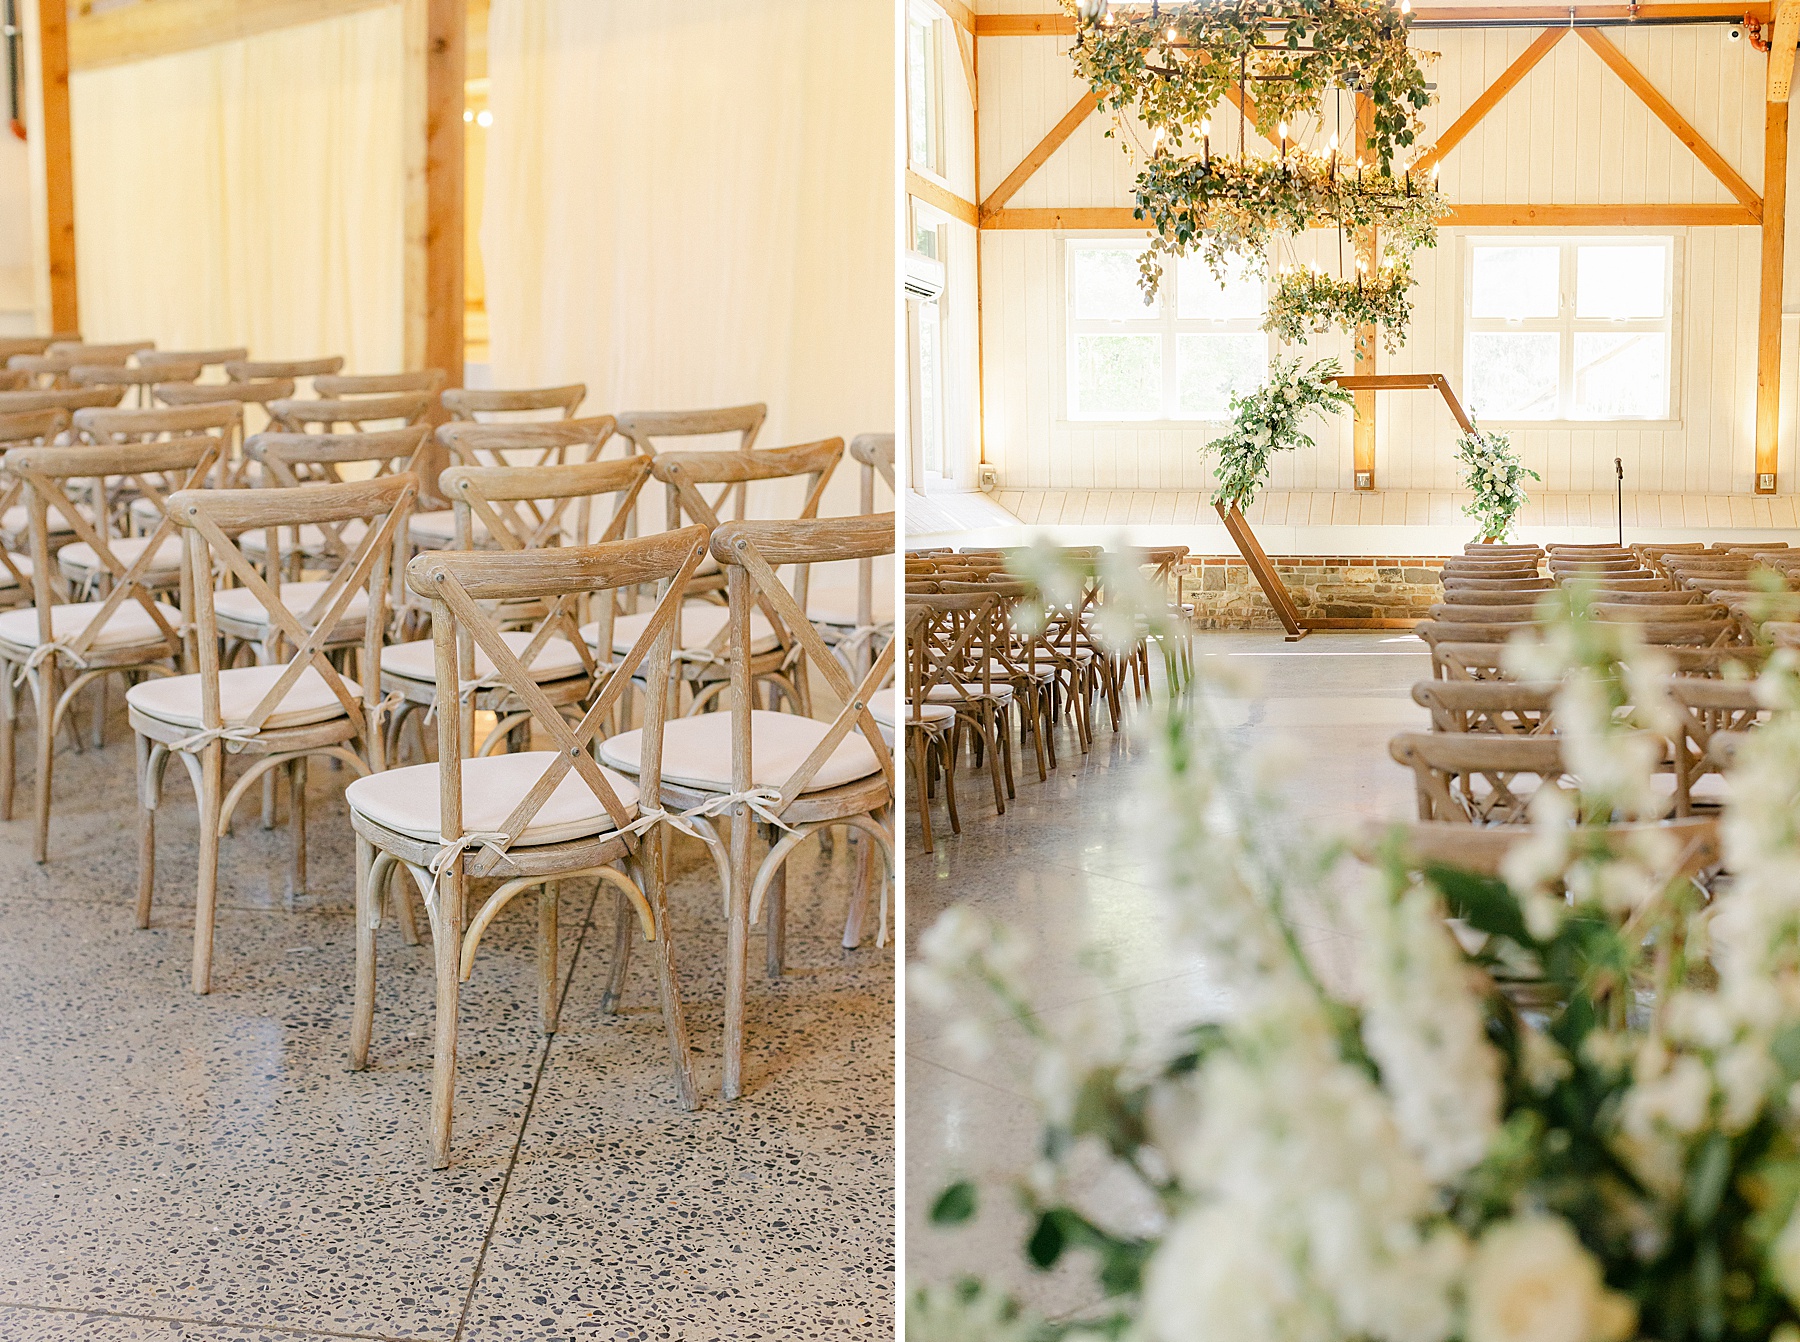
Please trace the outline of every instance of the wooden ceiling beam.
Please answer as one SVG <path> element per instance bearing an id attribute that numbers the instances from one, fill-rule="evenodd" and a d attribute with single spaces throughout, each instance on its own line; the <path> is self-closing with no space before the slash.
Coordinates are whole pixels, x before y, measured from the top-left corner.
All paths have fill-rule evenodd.
<path id="1" fill-rule="evenodd" d="M 1682 143 L 1686 145 L 1745 208 L 1754 211 L 1760 220 L 1762 205 L 1761 197 L 1670 103 L 1603 33 L 1596 29 L 1578 29 L 1580 37 L 1628 86 Z"/>
<path id="2" fill-rule="evenodd" d="M 1721 22 L 1749 18 L 1768 24 L 1776 6 L 1767 0 L 1746 4 L 1720 0 L 1676 0 L 1670 3 L 1645 3 L 1633 9 L 1628 3 L 1576 5 L 1572 8 L 1574 23 L 1624 21 L 1663 18 L 1714 19 Z M 1568 26 L 1571 20 L 1571 7 L 1546 5 L 1491 5 L 1483 6 L 1437 6 L 1415 7 L 1410 18 L 1415 27 L 1448 24 L 1463 24 L 1540 22 Z M 976 15 L 973 30 L 977 37 L 1072 36 L 1077 32 L 1076 20 L 1063 13 Z"/>
<path id="3" fill-rule="evenodd" d="M 957 195 L 947 187 L 909 168 L 906 174 L 906 193 L 939 209 L 963 223 L 979 227 L 980 215 L 977 205 Z"/>
<path id="4" fill-rule="evenodd" d="M 1437 221 L 1443 227 L 1524 228 L 1575 227 L 1673 227 L 1756 226 L 1760 217 L 1742 205 L 1709 203 L 1637 204 L 1500 204 L 1456 205 Z M 1085 230 L 1151 231 L 1146 221 L 1135 218 L 1131 207 L 1053 207 L 1002 209 L 982 219 L 982 229 L 1009 231 Z"/>
<path id="5" fill-rule="evenodd" d="M 1780 0 L 1771 29 L 1767 69 L 1767 102 L 1782 103 L 1789 102 L 1797 48 L 1800 44 L 1800 0 Z"/>
<path id="6" fill-rule="evenodd" d="M 1082 96 L 981 204 L 980 212 L 984 217 L 1000 210 L 1092 113 L 1098 107 L 1099 95 L 1091 91 Z"/>
<path id="7" fill-rule="evenodd" d="M 1570 30 L 1565 26 L 1548 29 L 1539 35 L 1488 88 L 1483 91 L 1411 167 L 1414 173 L 1427 172 L 1444 158 L 1546 56 Z"/>

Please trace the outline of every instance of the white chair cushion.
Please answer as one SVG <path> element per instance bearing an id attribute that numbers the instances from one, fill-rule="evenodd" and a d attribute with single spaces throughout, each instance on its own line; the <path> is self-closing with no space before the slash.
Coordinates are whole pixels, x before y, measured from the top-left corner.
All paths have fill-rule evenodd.
<path id="1" fill-rule="evenodd" d="M 869 701 L 872 715 L 879 725 L 890 728 L 895 726 L 898 703 L 896 688 L 890 686 L 874 691 Z M 952 720 L 955 715 L 954 707 L 928 701 L 922 707 L 920 718 L 926 722 L 943 722 Z M 912 707 L 909 703 L 904 710 L 907 720 L 912 720 Z"/>
<path id="2" fill-rule="evenodd" d="M 24 533 L 29 527 L 29 509 L 22 505 L 16 505 L 5 510 L 4 514 L 0 516 L 0 531 Z M 60 512 L 53 508 L 48 513 L 48 530 L 50 534 L 68 534 L 73 532 L 74 528 Z"/>
<path id="3" fill-rule="evenodd" d="M 141 713 L 180 726 L 202 727 L 201 675 L 153 678 L 131 688 L 127 694 L 128 704 Z M 312 666 L 304 669 L 263 726 L 271 728 L 298 726 L 330 720 L 343 715 L 344 708 L 322 675 Z M 286 664 L 221 669 L 219 679 L 221 723 L 228 728 L 240 726 L 286 669 Z"/>
<path id="4" fill-rule="evenodd" d="M 105 568 L 92 546 L 86 542 L 78 542 L 67 546 L 57 552 L 58 563 L 67 571 L 101 570 Z M 148 569 L 150 573 L 177 573 L 181 566 L 182 544 L 180 536 L 166 535 L 158 547 Z M 115 558 L 129 568 L 148 547 L 151 537 L 108 538 L 107 544 Z"/>
<path id="5" fill-rule="evenodd" d="M 136 599 L 127 598 L 108 619 L 91 646 L 96 651 L 161 642 L 163 635 L 153 620 Z M 52 632 L 55 641 L 70 643 L 83 632 L 104 603 L 100 602 L 64 603 L 52 608 Z M 32 606 L 0 613 L 0 643 L 23 649 L 35 648 L 39 645 L 37 612 Z M 163 603 L 157 603 L 157 610 L 172 628 L 180 629 L 181 612 Z"/>
<path id="6" fill-rule="evenodd" d="M 673 720 L 665 724 L 663 744 L 663 777 L 666 782 L 713 791 L 731 792 L 732 713 L 718 712 Z M 753 786 L 779 787 L 784 784 L 828 732 L 830 723 L 790 714 L 757 710 L 751 713 Z M 805 790 L 812 792 L 836 787 L 879 772 L 880 765 L 867 741 L 854 730 L 836 748 Z M 608 738 L 600 747 L 603 763 L 636 775 L 641 747 L 641 729 Z"/>
<path id="7" fill-rule="evenodd" d="M 383 647 L 381 655 L 381 670 L 407 679 L 430 683 L 435 682 L 435 662 L 434 641 L 428 639 Z M 547 682 L 585 673 L 580 653 L 566 638 L 558 636 L 550 638 L 536 655 L 529 668 L 535 681 Z M 530 631 L 501 631 L 500 638 L 515 656 L 522 655 L 534 637 Z M 477 678 L 489 677 L 495 670 L 492 658 L 477 644 L 474 649 L 474 667 Z"/>
<path id="8" fill-rule="evenodd" d="M 694 650 L 706 648 L 725 629 L 729 616 L 728 607 L 705 602 L 685 602 L 681 611 L 679 648 Z M 615 616 L 613 634 L 613 652 L 627 653 L 648 626 L 653 610 Z M 779 640 L 768 620 L 759 609 L 751 611 L 750 624 L 752 653 L 767 653 L 779 647 Z M 598 621 L 582 627 L 579 632 L 591 648 L 597 645 Z M 728 655 L 728 649 L 722 644 L 719 655 Z"/>
<path id="9" fill-rule="evenodd" d="M 413 513 L 408 523 L 409 535 L 416 539 L 429 541 L 444 545 L 453 543 L 456 535 L 454 510 Z M 477 515 L 471 518 L 472 536 L 476 539 L 485 538 L 488 534 L 485 525 Z"/>
<path id="10" fill-rule="evenodd" d="M 8 557 L 12 564 L 28 581 L 34 572 L 29 555 L 9 554 Z M 19 586 L 18 580 L 14 577 L 12 571 L 3 565 L 0 565 L 0 590 L 12 589 Z"/>
<path id="11" fill-rule="evenodd" d="M 927 702 L 948 703 L 953 704 L 962 702 L 964 696 L 958 694 L 953 686 L 939 683 L 929 688 L 926 695 Z M 998 701 L 1009 701 L 1013 694 L 1012 685 L 993 679 L 986 693 Z M 982 685 L 978 682 L 963 682 L 962 687 L 968 697 L 977 697 L 984 693 Z"/>
<path id="12" fill-rule="evenodd" d="M 217 590 L 214 594 L 214 606 L 218 617 L 250 625 L 268 625 L 268 612 L 256 595 L 246 587 Z M 318 599 L 328 585 L 327 580 L 305 580 L 283 583 L 279 590 L 283 604 L 298 617 L 304 615 Z M 346 627 L 360 623 L 368 611 L 367 589 L 359 588 L 352 596 L 344 613 L 342 624 Z"/>
<path id="13" fill-rule="evenodd" d="M 353 781 L 345 791 L 350 809 L 389 829 L 427 842 L 440 843 L 439 765 L 432 763 L 393 769 Z M 496 831 L 556 757 L 556 752 L 534 751 L 462 760 L 463 823 L 467 832 Z M 515 846 L 551 844 L 599 834 L 615 828 L 614 822 L 586 782 L 571 767 L 522 833 Z M 622 804 L 635 817 L 639 789 L 631 779 L 609 769 L 603 771 Z"/>
<path id="14" fill-rule="evenodd" d="M 283 554 L 293 553 L 296 549 L 311 553 L 324 553 L 327 548 L 327 533 L 324 527 L 313 524 L 304 524 L 298 528 L 298 545 L 296 546 L 292 528 L 282 528 L 281 543 Z M 361 519 L 352 518 L 339 526 L 341 543 L 352 548 L 361 542 L 368 530 L 368 524 Z M 262 554 L 266 548 L 266 529 L 244 533 L 239 539 L 240 548 L 247 554 Z"/>

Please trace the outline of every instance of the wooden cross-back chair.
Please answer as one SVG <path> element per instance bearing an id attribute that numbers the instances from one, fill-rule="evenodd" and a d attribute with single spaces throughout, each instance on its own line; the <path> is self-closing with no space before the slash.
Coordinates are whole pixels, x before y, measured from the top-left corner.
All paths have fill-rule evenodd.
<path id="1" fill-rule="evenodd" d="M 1567 792 L 1575 790 L 1564 763 L 1560 739 L 1552 735 L 1519 736 L 1493 733 L 1402 733 L 1389 740 L 1390 756 L 1414 774 L 1420 820 L 1485 825 L 1523 825 L 1529 823 L 1530 802 L 1544 787 Z"/>
<path id="2" fill-rule="evenodd" d="M 203 369 L 213 367 L 223 368 L 225 364 L 247 360 L 248 350 L 243 347 L 222 347 L 209 349 L 175 350 L 145 350 L 138 353 L 136 357 L 139 366 L 151 367 L 161 364 L 194 364 Z"/>
<path id="3" fill-rule="evenodd" d="M 33 355 L 14 355 L 7 360 L 8 369 L 26 372 L 36 387 L 47 390 L 73 388 L 72 373 L 76 366 L 125 365 L 140 348 L 151 348 L 150 342 L 132 342 L 104 345 L 89 345 L 78 342 L 52 342 L 42 353 Z"/>
<path id="4" fill-rule="evenodd" d="M 123 443 L 152 441 L 167 437 L 206 433 L 222 440 L 213 484 L 230 483 L 230 464 L 239 457 L 242 439 L 243 406 L 232 401 L 207 401 L 178 407 L 121 408 L 89 407 L 73 412 L 73 435 L 80 441 L 96 443 Z M 129 528 L 141 532 L 155 526 L 161 511 L 147 500 L 126 496 L 107 499 L 108 508 L 125 508 Z M 64 555 L 59 557 L 73 582 L 81 577 L 70 565 L 91 564 L 91 557 Z"/>
<path id="5" fill-rule="evenodd" d="M 645 411 L 621 413 L 618 417 L 618 432 L 627 439 L 633 452 L 653 457 L 670 448 L 658 445 L 658 440 L 703 438 L 729 434 L 737 434 L 736 451 L 750 451 L 767 417 L 767 405 L 757 403 L 743 406 L 686 411 Z M 733 486 L 733 517 L 741 519 L 747 510 L 747 482 Z M 703 450 L 689 444 L 672 450 Z"/>
<path id="6" fill-rule="evenodd" d="M 115 386 L 127 389 L 132 395 L 136 406 L 147 407 L 152 403 L 154 386 L 159 383 L 178 384 L 196 382 L 202 371 L 202 365 L 190 362 L 169 361 L 132 366 L 100 364 L 96 365 L 78 364 L 70 370 L 68 381 L 74 387 Z"/>
<path id="7" fill-rule="evenodd" d="M 634 459 L 539 467 L 453 467 L 443 473 L 439 486 L 455 505 L 461 549 L 470 550 L 475 521 L 481 519 L 501 550 L 518 553 L 621 539 L 635 499 L 649 476 L 648 460 Z M 548 702 L 565 712 L 580 712 L 607 663 L 595 658 L 580 630 L 587 614 L 585 602 L 559 597 L 553 602 L 527 601 L 492 607 L 486 612 L 521 665 L 529 670 Z M 471 639 L 457 646 L 464 704 L 459 718 L 472 733 L 476 712 L 492 712 L 496 722 L 478 747 L 471 735 L 461 746 L 465 755 L 486 756 L 516 733 L 518 747 L 524 749 L 532 714 L 498 676 L 492 661 Z M 382 653 L 383 690 L 400 698 L 389 724 L 391 753 L 397 752 L 400 732 L 411 715 L 437 703 L 437 688 L 430 641 L 390 644 Z M 591 514 L 596 499 L 613 496 L 612 516 L 598 537 L 593 537 Z M 543 515 L 520 512 L 526 501 L 539 505 Z"/>
<path id="8" fill-rule="evenodd" d="M 0 392 L 22 390 L 28 388 L 31 382 L 30 375 L 23 370 L 16 370 L 0 367 Z"/>
<path id="9" fill-rule="evenodd" d="M 79 333 L 59 333 L 47 336 L 22 336 L 0 337 L 0 366 L 4 366 L 5 361 L 16 355 L 29 355 L 42 354 L 54 343 L 80 343 Z"/>
<path id="10" fill-rule="evenodd" d="M 814 520 L 827 485 L 843 453 L 843 440 L 835 438 L 817 442 L 755 451 L 664 452 L 652 459 L 652 474 L 664 486 L 668 529 L 692 522 L 715 530 L 723 521 L 716 510 L 739 485 L 761 481 L 804 480 L 807 494 L 793 520 Z M 729 682 L 729 621 L 716 599 L 726 579 L 717 562 L 704 566 L 689 587 L 693 595 L 710 594 L 716 601 L 690 600 L 681 611 L 676 654 L 679 678 L 692 691 L 689 714 L 705 711 Z M 806 646 L 783 630 L 768 599 L 763 598 L 750 622 L 751 677 L 771 694 L 780 693 L 802 714 L 810 712 Z M 642 617 L 631 612 L 617 618 L 614 640 L 631 639 Z M 807 602 L 809 574 L 804 567 L 794 579 L 803 606 Z M 704 490 L 718 485 L 718 495 L 708 500 Z"/>
<path id="11" fill-rule="evenodd" d="M 341 371 L 344 361 L 342 355 L 316 358 L 292 360 L 239 360 L 225 362 L 224 369 L 227 379 L 236 382 L 247 382 L 274 379 L 293 380 L 333 375 Z"/>
<path id="12" fill-rule="evenodd" d="M 1432 730 L 1447 733 L 1489 733 L 1511 736 L 1537 736 L 1553 730 L 1552 705 L 1558 686 L 1504 681 L 1427 680 L 1413 684 L 1412 699 L 1430 712 Z"/>
<path id="13" fill-rule="evenodd" d="M 383 767 L 378 676 L 384 608 L 395 539 L 417 490 L 417 476 L 402 474 L 369 481 L 322 485 L 302 490 L 185 490 L 169 499 L 170 516 L 183 528 L 190 572 L 205 576 L 218 567 L 232 574 L 263 607 L 291 650 L 286 659 L 242 668 L 223 665 L 214 591 L 206 580 L 194 584 L 193 605 L 198 672 L 135 686 L 126 696 L 137 741 L 140 855 L 137 926 L 149 927 L 154 886 L 155 822 L 168 762 L 179 757 L 194 786 L 199 813 L 199 853 L 191 987 L 196 994 L 210 992 L 220 842 L 239 803 L 259 781 L 281 771 L 289 780 L 291 894 L 300 894 L 306 887 L 306 770 L 312 757 L 335 759 L 360 777 Z M 339 526 L 353 519 L 363 521 L 363 539 L 337 563 L 318 604 L 321 616 L 303 628 L 239 547 L 240 538 L 275 523 Z M 327 654 L 327 636 L 359 598 L 365 609 L 360 681 L 347 678 Z M 250 756 L 251 766 L 225 789 L 225 754 Z"/>
<path id="14" fill-rule="evenodd" d="M 1003 636 L 1002 598 L 998 589 L 947 593 L 907 594 L 908 621 L 914 621 L 916 683 L 908 686 L 908 721 L 924 720 L 927 705 L 944 704 L 952 709 L 946 768 L 953 768 L 966 738 L 978 744 L 980 757 L 990 775 L 996 814 L 1004 814 L 1006 799 L 1015 794 L 1009 716 L 1015 690 L 993 655 L 995 638 Z"/>
<path id="15" fill-rule="evenodd" d="M 157 600 L 151 581 L 151 564 L 173 527 L 158 480 L 181 475 L 187 488 L 201 484 L 215 465 L 221 444 L 217 438 L 202 435 L 160 442 L 124 445 L 62 445 L 9 449 L 2 463 L 7 475 L 23 483 L 30 515 L 33 607 L 0 613 L 0 785 L 0 818 L 11 818 L 19 686 L 29 685 L 36 709 L 36 794 L 35 861 L 47 861 L 55 739 L 77 695 L 94 684 L 100 692 L 94 712 L 94 736 L 98 742 L 105 718 L 105 680 L 114 673 L 168 674 L 185 658 L 181 611 Z M 104 494 L 109 480 L 127 478 L 163 511 L 157 526 L 128 563 L 115 549 L 117 539 L 106 536 L 104 519 L 92 520 L 69 492 L 73 482 L 96 481 Z M 61 602 L 52 578 L 49 519 L 55 512 L 107 569 L 109 592 L 99 601 Z M 65 663 L 73 675 L 63 685 Z"/>
<path id="16" fill-rule="evenodd" d="M 410 875 L 428 910 L 434 947 L 437 993 L 429 1152 L 435 1169 L 449 1164 L 460 989 L 486 926 L 507 902 L 527 889 L 539 889 L 540 1026 L 553 1031 L 557 988 L 556 881 L 577 878 L 606 880 L 628 903 L 657 956 L 657 975 L 680 1103 L 690 1109 L 698 1102 L 674 962 L 664 883 L 666 828 L 658 799 L 662 774 L 663 704 L 655 695 L 646 704 L 641 772 L 636 782 L 593 758 L 591 747 L 633 673 L 659 684 L 668 675 L 675 619 L 687 579 L 706 551 L 705 529 L 693 527 L 645 538 L 536 551 L 429 552 L 410 561 L 407 583 L 431 603 L 438 714 L 439 762 L 396 769 L 354 782 L 347 793 L 357 837 L 357 964 L 351 1059 L 357 1070 L 367 1066 L 373 1023 L 379 897 L 398 867 Z M 508 644 L 486 608 L 525 601 L 607 600 L 616 588 L 660 584 L 664 594 L 642 634 L 576 725 L 567 722 Z M 527 706 L 549 749 L 465 759 L 458 644 L 466 637 L 493 661 L 496 677 Z M 468 917 L 470 883 L 483 877 L 501 882 Z"/>
<path id="17" fill-rule="evenodd" d="M 387 374 L 344 375 L 327 373 L 313 378 L 313 391 L 318 397 L 328 399 L 423 392 L 435 398 L 443 389 L 448 377 L 443 370 L 433 368 Z"/>
<path id="18" fill-rule="evenodd" d="M 25 390 L 0 392 L 0 413 L 19 413 L 55 409 L 61 409 L 71 413 L 86 408 L 118 406 L 123 397 L 123 387 L 42 390 Z"/>
<path id="19" fill-rule="evenodd" d="M 709 550 L 728 576 L 732 678 L 729 711 L 666 722 L 661 757 L 662 805 L 681 808 L 684 819 L 720 859 L 720 844 L 707 816 L 729 814 L 731 835 L 723 875 L 727 894 L 726 990 L 723 1095 L 729 1100 L 741 1094 L 748 930 L 767 904 L 767 972 L 779 976 L 784 964 L 786 861 L 801 841 L 841 825 L 867 833 L 893 871 L 891 817 L 895 783 L 894 763 L 869 702 L 892 666 L 891 642 L 857 684 L 830 655 L 805 614 L 804 601 L 776 570 L 804 571 L 813 563 L 851 561 L 892 551 L 895 519 L 892 513 L 864 517 L 728 523 L 713 533 Z M 840 707 L 830 722 L 754 708 L 752 614 L 769 610 L 780 631 L 803 644 Z M 648 729 L 611 736 L 601 746 L 601 759 L 624 772 L 639 773 L 649 734 Z M 843 937 L 846 947 L 859 943 L 870 890 L 865 886 L 853 895 Z M 769 851 L 758 865 L 752 860 L 752 832 L 760 824 L 771 839 Z M 886 898 L 877 939 L 886 944 Z"/>
<path id="20" fill-rule="evenodd" d="M 557 411 L 563 420 L 573 420 L 587 393 L 586 384 L 579 383 L 552 387 L 523 389 L 479 389 L 466 387 L 444 390 L 440 399 L 443 407 L 456 422 L 479 422 L 478 416 L 485 414 L 524 414 Z"/>
<path id="21" fill-rule="evenodd" d="M 15 447 L 54 445 L 70 426 L 69 413 L 60 409 L 0 414 L 0 452 Z M 14 605 L 32 600 L 31 560 L 0 545 L 0 603 Z M 0 473 L 0 527 L 0 535 L 24 536 L 28 545 L 28 510 L 22 502 L 23 482 Z"/>
<path id="22" fill-rule="evenodd" d="M 452 466 L 485 467 L 549 467 L 597 460 L 615 431 L 615 420 L 609 415 L 549 422 L 486 423 L 454 422 L 440 426 L 435 433 Z M 409 532 L 413 545 L 420 550 L 444 548 L 456 543 L 456 516 L 453 508 L 415 513 Z M 474 538 L 477 545 L 490 545 L 483 521 L 477 517 Z M 531 501 L 521 501 L 523 511 L 542 517 L 541 510 Z M 571 537 L 579 543 L 593 537 Z"/>
<path id="23" fill-rule="evenodd" d="M 845 602 L 839 589 L 819 581 L 825 574 L 810 575 L 808 611 L 828 646 L 853 676 L 861 675 L 881 644 L 893 638 L 894 628 L 891 604 L 881 602 L 875 583 L 876 560 L 858 562 L 853 602 Z M 859 511 L 866 515 L 876 512 L 877 480 L 884 480 L 891 498 L 895 489 L 895 435 L 890 434 L 860 434 L 850 440 L 847 453 L 860 467 Z"/>
<path id="24" fill-rule="evenodd" d="M 292 398 L 295 386 L 293 379 L 271 379 L 249 382 L 201 383 L 157 383 L 152 390 L 157 400 L 171 408 L 234 402 L 244 407 L 245 420 L 239 430 L 240 437 L 254 428 L 262 428 L 270 419 L 268 407 L 274 401 Z M 240 452 L 225 468 L 225 487 L 235 487 L 247 483 L 245 460 Z M 260 424 L 250 416 L 250 407 L 255 407 L 262 417 Z"/>
<path id="25" fill-rule="evenodd" d="M 1722 734 L 1747 733 L 1769 717 L 1772 711 L 1759 701 L 1755 681 L 1676 676 L 1669 681 L 1669 698 L 1679 711 L 1679 728 L 1672 741 L 1675 784 L 1675 815 L 1692 816 L 1696 810 L 1695 786 L 1706 776 L 1722 773 L 1721 763 L 1711 750 L 1714 739 Z M 1698 803 L 1716 808 L 1716 801 Z"/>
<path id="26" fill-rule="evenodd" d="M 394 475 L 418 471 L 430 431 L 426 425 L 359 433 L 302 433 L 267 432 L 245 439 L 244 459 L 258 469 L 263 487 L 283 489 Z M 353 517 L 340 523 L 294 525 L 283 532 L 281 558 L 292 577 L 308 559 L 338 560 L 361 538 L 366 523 Z M 257 532 L 244 538 L 244 551 L 266 564 L 266 535 Z"/>
<path id="27" fill-rule="evenodd" d="M 932 619 L 929 610 L 908 600 L 904 631 L 904 667 L 901 690 L 891 687 L 875 692 L 874 709 L 877 721 L 891 732 L 903 732 L 920 818 L 922 844 L 927 854 L 934 851 L 931 803 L 940 776 L 943 781 L 948 819 L 953 833 L 960 834 L 960 821 L 956 805 L 952 733 L 957 718 L 950 704 L 927 702 L 924 697 L 925 670 L 928 660 L 927 626 Z"/>
<path id="28" fill-rule="evenodd" d="M 1048 770 L 1056 767 L 1054 727 L 1058 715 L 1060 668 L 1054 652 L 1038 634 L 1028 634 L 1016 613 L 1021 605 L 1042 608 L 1043 595 L 1036 585 L 994 574 L 979 581 L 961 581 L 951 578 L 934 584 L 938 594 L 994 595 L 999 601 L 985 613 L 991 626 L 982 641 L 987 650 L 992 678 L 1011 687 L 1011 698 L 998 703 L 998 712 L 1003 719 L 1009 706 L 1017 708 L 1020 733 L 1031 735 L 1040 782 L 1046 780 Z M 1007 796 L 1013 795 L 1010 756 L 1006 761 Z M 1010 728 L 1003 724 L 1000 731 L 1010 744 Z"/>
<path id="29" fill-rule="evenodd" d="M 337 432 L 342 425 L 364 432 L 370 427 L 397 420 L 408 427 L 423 422 L 431 413 L 436 398 L 429 392 L 400 392 L 374 395 L 315 399 L 291 398 L 269 402 L 268 408 L 273 428 L 291 432 Z"/>

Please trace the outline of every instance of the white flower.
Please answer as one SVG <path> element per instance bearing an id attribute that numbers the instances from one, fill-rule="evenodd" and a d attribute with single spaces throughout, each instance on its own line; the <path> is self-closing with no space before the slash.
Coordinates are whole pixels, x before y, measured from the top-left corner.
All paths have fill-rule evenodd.
<path id="1" fill-rule="evenodd" d="M 1624 1342 L 1636 1324 L 1635 1311 L 1629 1300 L 1605 1289 L 1599 1266 L 1563 1219 L 1549 1215 L 1532 1215 L 1489 1228 L 1475 1251 L 1468 1284 L 1466 1342 Z"/>

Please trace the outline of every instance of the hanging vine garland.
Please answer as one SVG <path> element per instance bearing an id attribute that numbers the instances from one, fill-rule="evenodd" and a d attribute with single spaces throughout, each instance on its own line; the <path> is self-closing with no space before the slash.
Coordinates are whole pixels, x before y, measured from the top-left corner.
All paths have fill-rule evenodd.
<path id="1" fill-rule="evenodd" d="M 1283 272 L 1268 306 L 1265 327 L 1290 344 L 1306 344 L 1308 334 L 1321 334 L 1333 326 L 1356 333 L 1358 354 L 1364 353 L 1362 327 L 1380 326 L 1386 348 L 1392 353 L 1402 345 L 1412 306 L 1408 294 L 1412 282 L 1407 264 L 1399 262 L 1383 265 L 1373 274 L 1360 273 L 1352 278 L 1340 278 L 1312 268 L 1297 268 Z"/>

